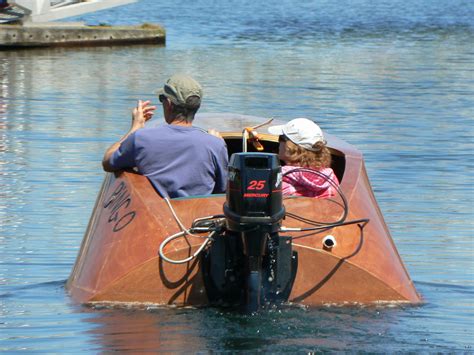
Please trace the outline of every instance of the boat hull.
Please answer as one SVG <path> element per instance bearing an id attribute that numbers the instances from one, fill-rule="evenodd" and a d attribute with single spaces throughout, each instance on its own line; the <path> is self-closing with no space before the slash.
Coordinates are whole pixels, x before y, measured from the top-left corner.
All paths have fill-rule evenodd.
<path id="1" fill-rule="evenodd" d="M 166 237 L 181 231 L 168 205 L 155 191 L 147 178 L 130 171 L 121 171 L 116 173 L 107 173 L 99 195 L 76 262 L 66 286 L 73 299 L 82 303 L 106 302 L 149 303 L 164 305 L 174 304 L 199 306 L 209 304 L 204 284 L 200 257 L 179 265 L 169 263 L 159 257 L 159 247 Z M 342 226 L 315 235 L 293 239 L 293 249 L 298 255 L 298 270 L 288 301 L 311 306 L 332 303 L 339 304 L 393 302 L 417 303 L 422 302 L 397 251 L 373 194 L 360 153 L 342 141 L 332 138 L 331 142 L 333 151 L 343 155 L 345 164 L 341 188 L 350 204 L 347 220 L 370 219 L 365 226 L 361 223 Z M 222 213 L 225 196 L 221 195 L 206 196 L 171 200 L 171 204 L 176 214 L 185 226 L 189 227 L 194 219 Z M 341 205 L 334 200 L 299 197 L 285 199 L 284 204 L 287 211 L 309 219 L 324 221 L 338 220 L 342 212 Z M 202 239 L 190 237 L 176 240 L 165 251 L 167 257 L 173 259 L 184 259 L 193 254 L 202 243 Z M 288 227 L 309 227 L 302 222 L 287 217 L 282 224 Z M 323 238 L 330 234 L 336 239 L 336 246 L 330 249 L 323 247 Z M 228 133 L 226 138 L 238 137 L 238 133 Z M 275 142 L 276 137 L 265 137 Z"/>

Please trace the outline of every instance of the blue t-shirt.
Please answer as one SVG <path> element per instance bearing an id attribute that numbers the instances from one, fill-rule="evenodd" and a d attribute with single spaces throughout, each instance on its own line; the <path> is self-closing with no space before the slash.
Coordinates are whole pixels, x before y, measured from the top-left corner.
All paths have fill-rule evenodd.
<path id="1" fill-rule="evenodd" d="M 139 173 L 148 177 L 158 192 L 164 197 L 169 196 L 169 198 L 212 194 L 224 192 L 226 188 L 228 159 L 227 148 L 223 139 L 211 135 L 197 127 L 188 127 L 169 124 L 156 127 L 140 129 L 129 136 L 111 157 L 109 163 L 113 168 L 118 169 L 137 167 Z"/>

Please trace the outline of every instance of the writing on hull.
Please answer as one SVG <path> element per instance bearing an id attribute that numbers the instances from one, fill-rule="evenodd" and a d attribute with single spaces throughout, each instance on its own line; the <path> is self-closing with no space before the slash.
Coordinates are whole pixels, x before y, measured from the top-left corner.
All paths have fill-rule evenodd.
<path id="1" fill-rule="evenodd" d="M 131 202 L 131 196 L 127 188 L 126 184 L 122 181 L 115 189 L 109 197 L 105 201 L 103 207 L 104 209 L 108 209 L 110 213 L 108 220 L 109 223 L 113 223 L 113 232 L 117 232 L 123 229 L 129 225 L 134 219 L 136 215 L 136 211 L 130 210 L 129 209 Z"/>

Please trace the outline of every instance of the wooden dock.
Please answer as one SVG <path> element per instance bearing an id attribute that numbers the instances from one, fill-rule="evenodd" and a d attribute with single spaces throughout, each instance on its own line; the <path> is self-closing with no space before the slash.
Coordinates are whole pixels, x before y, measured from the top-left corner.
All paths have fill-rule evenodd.
<path id="1" fill-rule="evenodd" d="M 0 49 L 13 48 L 52 47 L 79 46 L 129 45 L 132 44 L 165 44 L 166 38 L 166 34 L 165 29 L 161 26 L 153 24 L 144 24 L 136 26 L 89 26 L 79 23 L 69 23 L 47 22 L 45 23 L 11 24 L 6 24 L 0 25 Z"/>

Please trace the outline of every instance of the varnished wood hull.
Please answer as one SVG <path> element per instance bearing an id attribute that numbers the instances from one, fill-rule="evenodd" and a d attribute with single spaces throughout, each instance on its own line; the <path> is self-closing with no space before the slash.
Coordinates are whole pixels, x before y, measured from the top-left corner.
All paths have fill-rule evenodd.
<path id="1" fill-rule="evenodd" d="M 158 249 L 164 239 L 180 230 L 164 200 L 158 196 L 147 178 L 131 172 L 121 172 L 114 174 L 107 174 L 97 201 L 75 265 L 67 284 L 67 288 L 74 300 L 82 303 L 101 302 L 128 302 L 188 305 L 207 305 L 208 301 L 198 258 L 183 265 L 168 264 L 159 257 Z M 345 157 L 345 167 L 341 187 L 349 202 L 350 209 L 347 220 L 367 218 L 371 221 L 362 229 L 357 224 L 337 227 L 325 233 L 294 240 L 293 247 L 298 253 L 298 272 L 288 301 L 314 306 L 329 303 L 357 303 L 400 302 L 417 303 L 421 301 L 397 251 L 375 200 L 360 153 L 345 143 L 332 137 L 328 140 L 330 146 Z M 179 199 L 171 200 L 173 207 L 185 226 L 190 226 L 195 218 L 217 214 L 221 214 L 225 196 L 214 195 L 200 198 Z M 341 208 L 334 201 L 308 198 L 291 198 L 284 201 L 286 210 L 310 219 L 325 220 L 335 220 L 341 213 Z M 175 243 L 166 251 L 168 258 L 182 259 L 190 255 L 202 243 L 202 239 L 190 238 L 189 244 L 182 240 Z M 328 233 L 336 237 L 337 245 L 330 250 L 323 249 L 322 240 Z M 300 222 L 287 218 L 282 225 L 289 227 L 308 227 Z M 237 131 L 226 135 L 228 137 L 239 136 Z M 274 141 L 276 137 L 263 137 Z"/>

